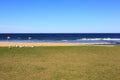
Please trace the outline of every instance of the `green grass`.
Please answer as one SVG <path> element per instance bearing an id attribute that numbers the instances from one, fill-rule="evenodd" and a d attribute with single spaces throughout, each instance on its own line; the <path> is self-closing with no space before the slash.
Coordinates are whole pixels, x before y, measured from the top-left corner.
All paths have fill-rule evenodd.
<path id="1" fill-rule="evenodd" d="M 25 48 L 12 48 L 10 49 L 6 47 L 7 48 L 0 48 L 0 80 L 120 80 L 120 46 L 111 47 L 99 46 L 74 46 L 72 47 L 45 47 Z"/>

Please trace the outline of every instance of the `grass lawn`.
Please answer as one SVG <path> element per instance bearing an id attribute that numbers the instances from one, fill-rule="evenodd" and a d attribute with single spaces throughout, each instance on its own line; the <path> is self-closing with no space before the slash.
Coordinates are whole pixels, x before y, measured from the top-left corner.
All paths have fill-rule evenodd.
<path id="1" fill-rule="evenodd" d="M 99 46 L 72 46 L 70 47 L 45 47 L 25 48 L 12 48 L 10 49 L 6 47 L 2 48 L 0 48 L 0 80 L 120 80 L 120 46 L 111 47 Z"/>

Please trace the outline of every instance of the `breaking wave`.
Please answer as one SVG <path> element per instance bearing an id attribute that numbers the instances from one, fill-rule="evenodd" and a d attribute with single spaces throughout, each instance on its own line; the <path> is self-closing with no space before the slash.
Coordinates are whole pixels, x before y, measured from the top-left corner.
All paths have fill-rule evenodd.
<path id="1" fill-rule="evenodd" d="M 117 41 L 115 40 L 119 41 L 120 39 L 120 38 L 83 38 L 79 39 L 75 39 L 79 41 L 80 40 L 104 40 L 108 41 L 112 40 Z"/>

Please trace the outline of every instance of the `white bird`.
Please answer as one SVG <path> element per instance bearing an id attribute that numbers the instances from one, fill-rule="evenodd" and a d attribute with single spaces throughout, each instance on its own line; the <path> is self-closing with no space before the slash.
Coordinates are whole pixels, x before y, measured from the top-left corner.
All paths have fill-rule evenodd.
<path id="1" fill-rule="evenodd" d="M 31 38 L 33 37 L 28 37 L 29 40 L 33 39 Z"/>
<path id="2" fill-rule="evenodd" d="M 30 46 L 33 48 L 35 46 Z"/>
<path id="3" fill-rule="evenodd" d="M 18 45 L 15 45 L 15 47 L 18 47 Z"/>
<path id="4" fill-rule="evenodd" d="M 11 39 L 10 38 L 10 36 L 7 36 L 7 40 Z"/>
<path id="5" fill-rule="evenodd" d="M 20 45 L 19 48 L 20 48 L 24 47 Z"/>

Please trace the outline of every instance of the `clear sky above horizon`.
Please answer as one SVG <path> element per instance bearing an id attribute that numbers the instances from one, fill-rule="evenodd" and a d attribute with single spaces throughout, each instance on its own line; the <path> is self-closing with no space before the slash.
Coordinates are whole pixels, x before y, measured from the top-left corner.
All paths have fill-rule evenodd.
<path id="1" fill-rule="evenodd" d="M 120 0 L 0 0 L 0 33 L 120 33 Z"/>

